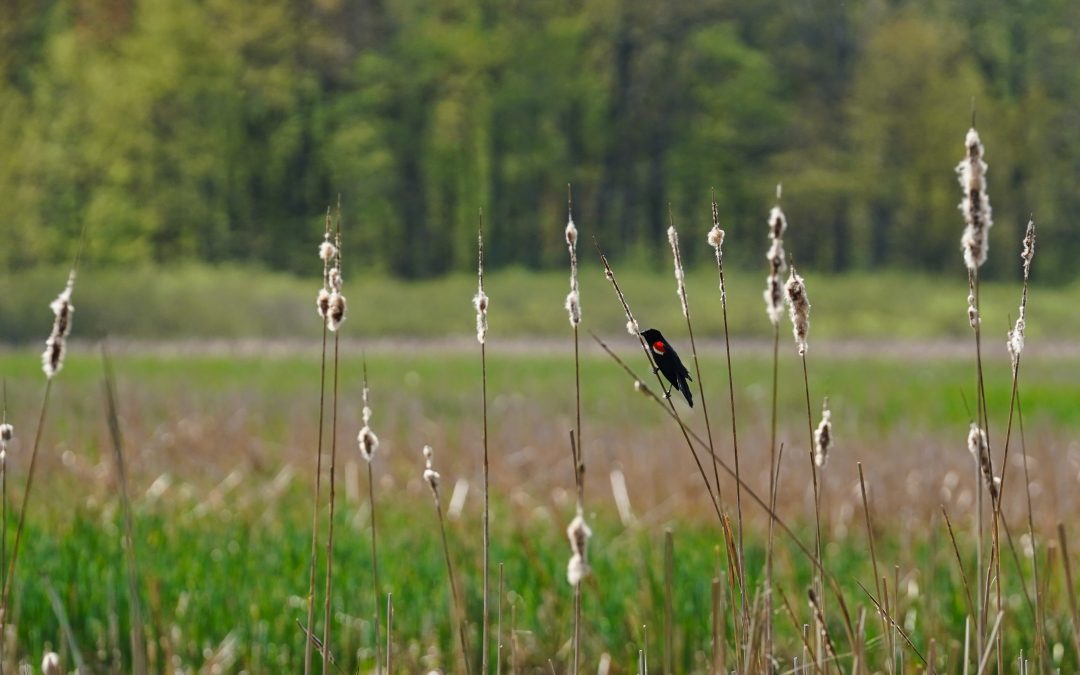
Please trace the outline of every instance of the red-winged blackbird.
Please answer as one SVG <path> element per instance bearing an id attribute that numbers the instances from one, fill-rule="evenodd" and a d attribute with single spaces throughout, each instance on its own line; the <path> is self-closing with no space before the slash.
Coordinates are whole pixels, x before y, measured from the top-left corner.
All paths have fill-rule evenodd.
<path id="1" fill-rule="evenodd" d="M 641 333 L 649 346 L 650 354 L 656 366 L 653 373 L 660 371 L 672 385 L 665 393 L 665 398 L 670 398 L 672 388 L 681 391 L 692 409 L 693 405 L 693 398 L 688 382 L 692 380 L 691 376 L 679 357 L 676 351 L 658 330 L 649 328 Z"/>

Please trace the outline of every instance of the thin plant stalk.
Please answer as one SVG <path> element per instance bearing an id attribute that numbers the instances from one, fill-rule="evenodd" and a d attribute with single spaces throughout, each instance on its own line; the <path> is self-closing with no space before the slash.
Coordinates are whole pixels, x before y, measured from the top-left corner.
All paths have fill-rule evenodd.
<path id="1" fill-rule="evenodd" d="M 806 403 L 809 437 L 809 450 L 808 455 L 811 467 L 814 503 L 815 527 L 815 549 L 819 564 L 822 564 L 822 546 L 820 508 L 820 491 L 818 479 L 817 464 L 814 457 L 814 430 L 811 407 L 806 355 L 804 351 L 801 357 Z M 815 620 L 818 614 L 825 619 L 825 606 L 820 577 L 816 581 L 819 612 L 815 613 Z M 818 650 L 819 656 L 824 657 L 824 648 Z M 822 630 L 827 630 L 823 625 Z"/>
<path id="2" fill-rule="evenodd" d="M 875 583 L 875 589 L 878 597 L 882 597 L 880 578 L 876 553 L 875 540 L 872 525 L 871 516 L 864 475 L 863 470 L 862 462 L 857 462 L 864 515 Z M 879 613 L 882 624 L 882 636 L 888 635 L 888 627 L 884 615 Z"/>
<path id="3" fill-rule="evenodd" d="M 718 206 L 714 195 L 711 204 L 713 228 L 710 234 L 710 242 L 713 246 L 718 270 L 724 335 L 725 357 L 727 373 L 731 427 L 736 484 L 736 502 L 738 553 L 737 573 L 740 592 L 744 636 L 750 622 L 747 598 L 747 588 L 745 570 L 744 527 L 742 508 L 742 490 L 736 413 L 727 302 L 725 274 L 723 264 L 722 246 L 724 233 L 719 227 L 719 217 Z"/>
<path id="4" fill-rule="evenodd" d="M 328 328 L 324 317 L 322 328 L 322 340 L 320 366 L 320 391 L 318 421 L 315 484 L 313 503 L 311 550 L 309 564 L 309 585 L 307 597 L 307 621 L 304 633 L 314 633 L 314 616 L 319 525 L 319 512 L 321 504 L 322 463 L 325 409 L 326 370 L 327 362 L 327 340 Z M 313 651 L 313 641 L 305 638 L 304 663 L 304 674 L 310 675 L 312 669 Z M 326 290 L 329 268 L 329 258 L 323 257 L 323 289 Z M 325 243 L 328 243 L 330 235 L 330 211 L 328 207 L 325 223 Z"/>
<path id="5" fill-rule="evenodd" d="M 328 671 L 329 661 L 331 629 L 331 603 L 333 567 L 334 523 L 336 488 L 335 484 L 336 460 L 336 439 L 338 399 L 339 346 L 340 340 L 339 333 L 335 333 L 334 340 L 332 396 L 331 409 L 331 426 L 330 430 L 331 460 L 329 470 L 329 499 L 328 532 L 326 548 L 326 575 L 325 579 L 323 645 L 322 653 L 323 659 L 323 673 Z"/>
<path id="6" fill-rule="evenodd" d="M 577 498 L 576 510 L 577 516 L 583 518 L 584 510 L 584 473 L 585 469 L 581 431 L 580 342 L 579 326 L 581 318 L 581 310 L 579 292 L 577 247 L 578 233 L 572 217 L 572 194 L 568 184 L 568 221 L 565 231 L 565 239 L 567 244 L 570 264 L 570 292 L 566 300 L 566 307 L 573 332 L 574 345 L 575 399 L 575 429 L 570 435 L 570 440 Z M 581 583 L 579 579 L 574 585 L 573 608 L 574 613 L 572 671 L 573 675 L 578 675 L 580 666 L 581 616 Z"/>
<path id="7" fill-rule="evenodd" d="M 325 403 L 327 351 L 327 335 L 328 331 L 324 322 L 322 338 L 322 353 L 320 367 L 320 395 L 318 421 L 315 486 L 313 505 L 311 549 L 309 565 L 309 587 L 307 601 L 307 630 L 313 630 L 315 599 L 315 584 L 317 564 L 318 536 L 319 529 L 318 525 L 321 500 L 323 438 Z M 304 675 L 310 675 L 312 666 L 312 640 L 305 640 Z"/>
<path id="8" fill-rule="evenodd" d="M 392 593 L 387 593 L 387 615 L 386 652 L 386 673 L 392 673 L 392 662 L 393 650 L 392 635 L 393 617 L 394 613 L 393 608 Z"/>
<path id="9" fill-rule="evenodd" d="M 379 625 L 380 621 L 379 612 L 380 601 L 377 547 L 376 506 L 372 463 L 368 461 L 369 501 L 371 513 L 371 531 L 373 592 L 374 598 L 374 631 L 375 659 L 376 665 L 380 661 L 379 654 L 380 636 Z M 387 653 L 387 660 L 389 669 L 389 653 Z"/>
<path id="10" fill-rule="evenodd" d="M 774 477 L 777 472 L 776 446 L 777 438 L 778 361 L 779 355 L 779 324 L 774 324 L 772 371 L 771 415 L 769 452 L 770 460 L 769 486 L 770 504 L 772 507 L 777 486 Z M 773 522 L 770 518 L 767 531 L 766 556 L 766 577 L 765 581 L 766 593 L 765 601 L 766 605 L 765 646 L 766 655 L 771 658 L 773 640 L 772 601 L 773 573 L 773 553 L 774 541 Z"/>
<path id="11" fill-rule="evenodd" d="M 102 354 L 104 374 L 104 385 L 109 429 L 116 462 L 124 524 L 123 547 L 125 555 L 131 619 L 130 637 L 132 656 L 132 670 L 135 675 L 144 675 L 147 671 L 147 660 L 145 630 L 142 614 L 142 604 L 139 589 L 139 571 L 134 545 L 135 539 L 132 513 L 127 481 L 127 473 L 124 459 L 122 434 L 117 407 L 115 382 L 107 352 L 102 344 Z"/>
<path id="12" fill-rule="evenodd" d="M 334 338 L 332 391 L 331 408 L 330 439 L 331 453 L 328 481 L 329 505 L 326 553 L 326 566 L 324 608 L 323 644 L 322 650 L 323 662 L 323 673 L 328 672 L 332 630 L 332 592 L 334 537 L 334 522 L 336 499 L 336 454 L 339 370 L 340 360 L 340 331 L 334 330 Z M 338 275 L 341 275 L 341 205 L 339 200 L 337 210 L 336 239 Z"/>
<path id="13" fill-rule="evenodd" d="M 496 675 L 501 675 L 502 659 L 502 617 L 504 593 L 504 563 L 500 562 L 498 567 L 499 569 L 499 590 L 498 595 L 497 618 L 496 653 Z"/>
<path id="14" fill-rule="evenodd" d="M 483 473 L 483 496 L 484 500 L 483 523 L 482 599 L 481 656 L 481 673 L 488 674 L 488 661 L 489 597 L 490 525 L 489 464 L 487 392 L 486 345 L 486 327 L 487 297 L 484 293 L 483 284 L 483 266 L 482 211 L 480 217 L 480 230 L 478 234 L 478 292 L 474 301 L 478 314 L 478 340 L 480 344 L 482 384 L 482 415 Z M 481 320 L 483 325 L 481 332 Z"/>
<path id="15" fill-rule="evenodd" d="M 0 596 L 0 638 L 6 634 L 7 618 L 7 610 L 9 606 L 10 593 L 15 575 L 22 534 L 24 528 L 26 512 L 35 474 L 36 462 L 46 418 L 52 385 L 53 378 L 47 378 L 39 414 L 38 423 L 31 452 L 30 463 L 24 488 L 20 511 L 7 572 L 4 582 L 2 596 Z"/>
<path id="16" fill-rule="evenodd" d="M 366 355 L 363 359 L 363 403 L 364 427 L 360 433 L 362 457 L 366 460 L 367 467 L 369 503 L 371 515 L 371 539 L 374 648 L 376 671 L 380 662 L 380 618 L 379 609 L 381 602 L 378 562 L 377 533 L 377 513 L 376 508 L 375 485 L 373 474 L 373 464 L 377 438 L 371 448 L 371 439 L 375 438 L 368 425 L 371 412 L 368 406 L 368 379 Z"/>
<path id="17" fill-rule="evenodd" d="M 471 670 L 469 662 L 469 651 L 464 617 L 446 533 L 445 520 L 441 504 L 441 496 L 438 486 L 438 474 L 432 471 L 429 457 L 429 469 L 432 473 L 425 472 L 425 477 L 428 481 L 433 497 L 433 501 L 439 525 L 440 538 L 447 570 L 454 620 L 457 625 L 462 661 L 466 675 L 471 675 Z"/>

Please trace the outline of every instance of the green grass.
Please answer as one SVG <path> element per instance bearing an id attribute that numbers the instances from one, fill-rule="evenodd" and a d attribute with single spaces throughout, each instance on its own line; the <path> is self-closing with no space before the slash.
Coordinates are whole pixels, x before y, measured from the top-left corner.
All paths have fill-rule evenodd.
<path id="1" fill-rule="evenodd" d="M 194 338 L 319 338 L 314 303 L 319 271 L 305 278 L 240 267 L 187 266 L 175 268 L 83 269 L 75 290 L 77 336 L 180 340 Z M 966 276 L 937 277 L 897 272 L 835 276 L 822 276 L 803 268 L 812 305 L 811 339 L 928 339 L 966 336 Z M 426 281 L 408 282 L 369 275 L 345 278 L 352 333 L 368 338 L 410 336 L 437 337 L 470 335 L 474 329 L 470 306 L 477 281 L 470 275 L 455 275 Z M 493 273 L 487 281 L 492 339 L 566 335 L 566 319 L 562 304 L 569 285 L 564 273 L 511 269 Z M 41 269 L 0 276 L 0 340 L 37 341 L 47 334 L 51 318 L 46 305 L 62 289 L 67 270 Z M 672 274 L 643 271 L 611 261 L 642 325 L 681 326 Z M 1059 287 L 1035 286 L 1032 294 L 1028 334 L 1032 340 L 1068 340 L 1080 332 L 1080 315 L 1071 309 L 1080 284 Z M 763 271 L 735 270 L 728 271 L 731 328 L 736 337 L 768 337 L 770 329 L 762 307 Z M 585 325 L 606 334 L 625 324 L 620 307 L 598 266 L 589 264 L 582 268 L 581 285 Z M 722 334 L 716 272 L 703 266 L 688 273 L 688 290 L 697 327 L 702 337 Z M 1020 289 L 1016 283 L 985 283 L 982 290 L 984 324 L 991 343 L 1000 342 L 1017 310 Z"/>

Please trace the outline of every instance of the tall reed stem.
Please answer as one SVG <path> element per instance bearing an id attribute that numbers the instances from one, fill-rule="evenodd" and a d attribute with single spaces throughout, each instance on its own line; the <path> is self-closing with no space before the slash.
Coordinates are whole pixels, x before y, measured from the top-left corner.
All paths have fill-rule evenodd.
<path id="1" fill-rule="evenodd" d="M 334 524 L 336 488 L 335 484 L 336 462 L 336 439 L 338 400 L 339 349 L 340 339 L 339 334 L 335 332 L 334 341 L 330 442 L 331 448 L 331 459 L 329 471 L 329 500 L 328 533 L 326 548 L 326 572 L 324 606 L 324 627 L 322 653 L 323 659 L 323 673 L 328 672 L 330 653 L 330 640 L 332 632 L 332 615 L 331 611 L 332 599 Z"/>
<path id="2" fill-rule="evenodd" d="M 3 587 L 3 592 L 0 598 L 0 640 L 6 634 L 7 618 L 11 589 L 13 585 L 22 535 L 24 527 L 27 508 L 35 474 L 36 462 L 45 423 L 52 386 L 53 378 L 47 378 L 39 414 L 38 424 L 32 448 L 29 468 L 24 489 L 16 531 L 7 572 Z"/>

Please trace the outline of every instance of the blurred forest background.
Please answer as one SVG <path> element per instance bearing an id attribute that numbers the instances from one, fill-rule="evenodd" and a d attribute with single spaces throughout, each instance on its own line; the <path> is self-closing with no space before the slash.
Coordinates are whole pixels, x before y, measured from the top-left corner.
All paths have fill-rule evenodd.
<path id="1" fill-rule="evenodd" d="M 0 266 L 9 273 L 40 263 L 66 263 L 81 226 L 88 226 L 88 257 L 97 265 L 239 261 L 284 271 L 310 272 L 326 206 L 342 195 L 352 266 L 414 279 L 473 267 L 478 208 L 483 208 L 493 266 L 562 267 L 566 183 L 574 184 L 576 219 L 610 249 L 659 267 L 668 261 L 662 242 L 669 202 L 678 225 L 707 230 L 709 193 L 714 187 L 728 232 L 753 245 L 731 247 L 729 255 L 745 265 L 760 264 L 765 217 L 779 181 L 792 225 L 788 247 L 819 270 L 959 270 L 959 191 L 952 170 L 961 157 L 974 99 L 990 166 L 990 191 L 996 223 L 987 274 L 1004 280 L 1019 274 L 1013 251 L 1030 212 L 1040 221 L 1040 277 L 1072 280 L 1080 248 L 1071 223 L 1080 211 L 1080 4 L 1071 0 L 962 0 L 835 2 L 776 0 L 659 3 L 652 0 L 313 0 L 3 0 L 0 4 Z M 700 260 L 711 253 L 698 245 L 687 256 Z"/>

